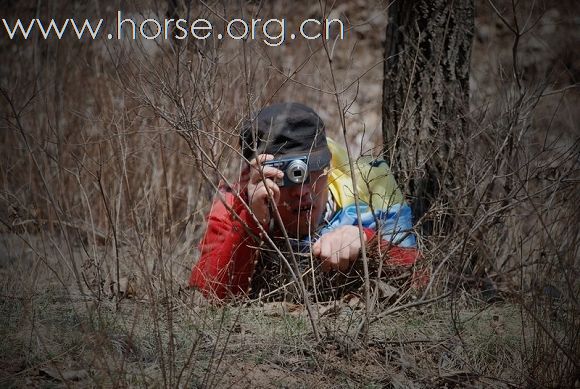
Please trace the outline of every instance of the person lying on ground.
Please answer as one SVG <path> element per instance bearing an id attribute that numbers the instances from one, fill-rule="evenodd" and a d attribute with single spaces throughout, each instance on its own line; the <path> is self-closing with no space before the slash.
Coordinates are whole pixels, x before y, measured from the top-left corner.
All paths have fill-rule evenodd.
<path id="1" fill-rule="evenodd" d="M 374 239 L 380 241 L 388 265 L 410 267 L 417 261 L 419 254 L 412 229 L 411 210 L 405 202 L 385 161 L 368 157 L 358 160 L 355 167 L 358 180 L 358 204 L 363 233 L 361 240 L 351 174 L 345 150 L 327 137 L 323 121 L 310 107 L 297 103 L 279 103 L 261 109 L 255 117 L 244 124 L 240 136 L 241 151 L 246 163 L 238 183 L 233 187 L 222 187 L 207 218 L 207 229 L 200 245 L 200 259 L 194 264 L 189 281 L 190 286 L 220 300 L 250 293 L 256 265 L 269 256 L 259 255 L 265 251 L 272 251 L 273 247 L 267 248 L 267 234 L 277 248 L 285 248 L 287 241 L 295 252 L 313 255 L 316 270 L 328 274 L 347 271 L 360 257 L 362 245 Z M 279 260 L 275 266 L 285 266 Z"/>

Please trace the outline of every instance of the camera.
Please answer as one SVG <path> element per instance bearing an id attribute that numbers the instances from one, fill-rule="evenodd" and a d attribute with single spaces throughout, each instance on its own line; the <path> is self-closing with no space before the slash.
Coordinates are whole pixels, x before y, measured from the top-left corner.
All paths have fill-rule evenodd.
<path id="1" fill-rule="evenodd" d="M 263 166 L 272 166 L 283 172 L 284 176 L 280 179 L 276 179 L 275 182 L 279 187 L 308 183 L 308 160 L 306 156 L 301 157 L 291 157 L 263 162 Z"/>

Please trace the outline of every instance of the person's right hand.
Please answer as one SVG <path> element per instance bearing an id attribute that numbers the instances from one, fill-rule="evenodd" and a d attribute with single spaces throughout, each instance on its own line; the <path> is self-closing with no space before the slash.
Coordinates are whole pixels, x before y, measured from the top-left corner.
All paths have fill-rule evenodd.
<path id="1" fill-rule="evenodd" d="M 273 179 L 281 179 L 285 173 L 271 166 L 263 166 L 262 163 L 268 161 L 273 160 L 275 156 L 268 154 L 260 154 L 254 159 L 250 161 L 250 175 L 247 187 L 249 203 L 250 208 L 258 220 L 263 226 L 267 226 L 270 222 L 271 217 L 269 208 L 270 194 L 275 206 L 278 202 L 280 197 L 280 189 Z"/>

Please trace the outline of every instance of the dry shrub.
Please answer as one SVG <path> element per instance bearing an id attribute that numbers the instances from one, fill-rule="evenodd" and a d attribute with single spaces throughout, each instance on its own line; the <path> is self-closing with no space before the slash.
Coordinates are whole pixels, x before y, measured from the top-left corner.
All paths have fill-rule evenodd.
<path id="1" fill-rule="evenodd" d="M 508 2 L 495 2 L 492 7 L 478 7 L 479 24 L 472 61 L 473 83 L 479 87 L 472 92 L 469 133 L 466 137 L 465 175 L 463 187 L 451 189 L 443 198 L 456 198 L 455 204 L 436 203 L 426 218 L 435 219 L 435 233 L 424 240 L 428 258 L 432 258 L 440 288 L 451 288 L 456 321 L 462 305 L 460 297 L 467 290 L 490 302 L 503 298 L 517 302 L 521 309 L 523 346 L 521 350 L 525 368 L 524 377 L 532 385 L 574 386 L 579 357 L 579 338 L 577 328 L 579 285 L 578 280 L 578 199 L 580 140 L 577 131 L 578 109 L 568 109 L 578 103 L 574 65 L 567 59 L 570 46 L 569 36 L 563 39 L 569 20 L 562 16 L 567 6 L 548 3 L 518 5 Z M 537 50 L 538 45 L 552 48 L 540 61 Z M 475 55 L 480 51 L 491 57 L 495 61 L 486 61 Z M 448 226 L 449 214 L 453 223 Z"/>

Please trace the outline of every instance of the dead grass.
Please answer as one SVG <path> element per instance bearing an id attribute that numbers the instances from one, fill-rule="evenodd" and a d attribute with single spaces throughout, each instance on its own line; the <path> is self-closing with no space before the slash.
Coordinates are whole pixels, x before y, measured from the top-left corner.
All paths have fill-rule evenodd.
<path id="1" fill-rule="evenodd" d="M 323 342 L 316 342 L 303 307 L 286 303 L 201 307 L 191 305 L 190 291 L 174 296 L 171 301 L 153 303 L 142 298 L 126 299 L 117 304 L 112 298 L 96 303 L 93 299 L 65 295 L 57 288 L 40 288 L 30 300 L 5 297 L 21 291 L 3 284 L 1 346 L 2 386 L 23 385 L 43 386 L 64 382 L 84 386 L 176 386 L 180 385 L 220 387 L 237 386 L 345 387 L 349 386 L 418 385 L 428 386 L 458 380 L 465 384 L 492 384 L 500 387 L 521 382 L 524 367 L 522 360 L 527 319 L 522 318 L 517 305 L 509 303 L 490 305 L 475 301 L 465 293 L 458 324 L 452 322 L 448 303 L 443 302 L 428 307 L 406 310 L 377 321 L 371 328 L 368 345 L 361 342 L 352 323 L 363 314 L 362 306 L 338 305 L 330 311 L 327 306 L 319 306 Z M 46 371 L 64 375 L 84 371 L 78 380 L 51 376 Z M 167 312 L 155 312 L 166 304 L 172 304 L 172 319 L 168 321 Z"/>

